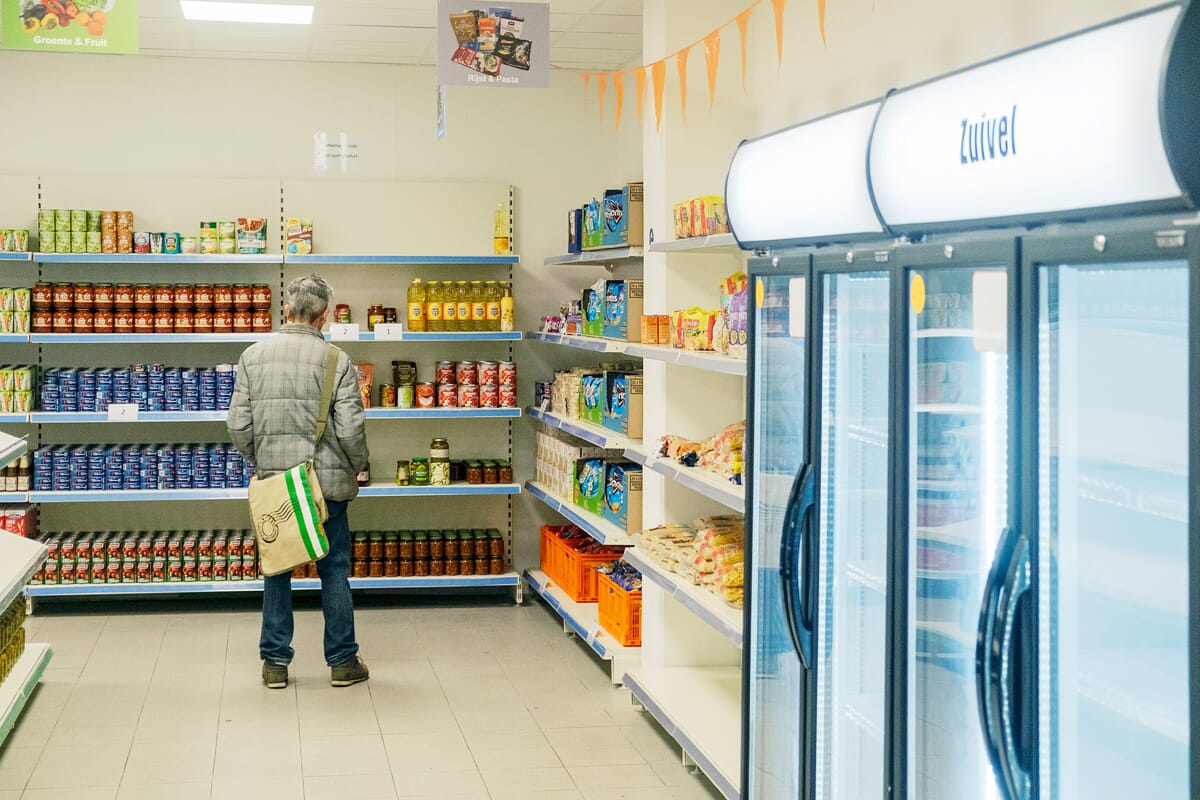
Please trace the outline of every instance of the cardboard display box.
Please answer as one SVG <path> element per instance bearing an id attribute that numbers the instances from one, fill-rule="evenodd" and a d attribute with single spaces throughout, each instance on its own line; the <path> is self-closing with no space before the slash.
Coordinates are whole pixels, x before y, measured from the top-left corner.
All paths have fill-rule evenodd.
<path id="1" fill-rule="evenodd" d="M 601 247 L 627 246 L 641 246 L 643 242 L 644 214 L 644 198 L 642 181 L 628 184 L 620 190 L 606 190 L 601 209 L 602 219 Z"/>
<path id="2" fill-rule="evenodd" d="M 598 425 L 602 425 L 605 402 L 605 373 L 587 373 L 581 376 L 579 388 L 579 417 L 582 421 Z"/>
<path id="3" fill-rule="evenodd" d="M 573 499 L 576 506 L 593 514 L 600 514 L 603 506 L 605 468 L 603 459 L 596 457 L 579 460 L 575 462 Z"/>
<path id="4" fill-rule="evenodd" d="M 608 462 L 605 466 L 604 492 L 602 517 L 628 533 L 636 533 L 642 529 L 642 466 L 624 460 Z"/>
<path id="5" fill-rule="evenodd" d="M 644 282 L 640 280 L 615 280 L 611 279 L 606 281 L 604 300 L 604 312 L 602 333 L 604 337 L 623 341 L 642 342 L 640 322 L 644 303 Z"/>
<path id="6" fill-rule="evenodd" d="M 625 372 L 605 372 L 604 413 L 602 423 L 605 428 L 612 430 L 628 438 L 639 439 L 643 436 L 643 377 L 641 373 Z"/>
<path id="7" fill-rule="evenodd" d="M 581 301 L 582 325 L 582 335 L 600 337 L 604 335 L 606 281 L 600 280 L 590 288 L 583 290 Z"/>

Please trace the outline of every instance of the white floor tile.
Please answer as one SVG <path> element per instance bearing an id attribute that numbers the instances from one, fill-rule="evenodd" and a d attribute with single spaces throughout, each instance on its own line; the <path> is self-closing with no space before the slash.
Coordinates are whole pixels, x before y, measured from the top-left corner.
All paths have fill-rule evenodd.
<path id="1" fill-rule="evenodd" d="M 150 784 L 201 782 L 211 780 L 213 774 L 215 735 L 190 740 L 181 738 L 155 742 L 136 742 L 131 746 L 122 779 L 122 784 L 140 785 Z"/>
<path id="2" fill-rule="evenodd" d="M 268 779 L 254 779 L 213 781 L 211 800 L 245 800 L 250 797 L 256 800 L 294 800 L 303 796 L 303 782 L 300 775 Z"/>
<path id="3" fill-rule="evenodd" d="M 301 738 L 303 776 L 387 774 L 390 770 L 381 735 L 368 736 L 350 735 L 346 736 L 307 736 Z"/>
<path id="4" fill-rule="evenodd" d="M 117 792 L 116 800 L 163 800 L 167 797 L 171 800 L 209 800 L 211 793 L 211 784 L 207 782 L 189 783 L 151 784 L 138 785 L 122 784 Z"/>
<path id="5" fill-rule="evenodd" d="M 567 770 L 562 767 L 545 767 L 528 769 L 497 768 L 481 770 L 489 792 L 494 793 L 512 793 L 520 791 L 552 791 L 576 789 L 575 784 Z"/>
<path id="6" fill-rule="evenodd" d="M 24 788 L 35 768 L 43 752 L 43 747 L 21 747 L 11 741 L 0 750 L 0 790 L 20 790 Z"/>
<path id="7" fill-rule="evenodd" d="M 443 797 L 488 798 L 488 793 L 478 769 L 450 771 L 426 771 L 394 773 L 394 783 L 398 797 L 402 798 L 421 797 Z"/>
<path id="8" fill-rule="evenodd" d="M 63 788 L 27 789 L 21 796 L 22 800 L 114 800 L 118 791 L 118 786 L 104 787 L 88 786 L 90 787 Z"/>
<path id="9" fill-rule="evenodd" d="M 615 765 L 576 767 L 569 768 L 570 774 L 578 787 L 584 790 L 603 787 L 611 789 L 644 788 L 656 788 L 663 787 L 664 783 L 649 765 L 644 763 L 639 765 Z"/>
<path id="10" fill-rule="evenodd" d="M 27 784 L 27 789 L 38 789 L 49 788 L 58 789 L 82 787 L 113 786 L 113 794 L 120 783 L 129 749 L 127 745 L 107 745 L 93 744 L 84 746 L 47 747 L 43 752 Z"/>
<path id="11" fill-rule="evenodd" d="M 395 800 L 397 795 L 391 774 L 374 774 L 372 775 L 349 775 L 310 777 L 304 779 L 305 800 L 346 800 L 351 797 L 357 800 Z"/>

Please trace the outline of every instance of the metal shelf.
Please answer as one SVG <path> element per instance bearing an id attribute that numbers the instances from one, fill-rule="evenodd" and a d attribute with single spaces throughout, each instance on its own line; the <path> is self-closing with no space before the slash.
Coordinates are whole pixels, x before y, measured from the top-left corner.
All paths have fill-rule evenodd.
<path id="1" fill-rule="evenodd" d="M 15 437 L 0 431 L 0 470 L 18 459 L 27 452 L 27 436 L 23 435 L 19 437 Z"/>
<path id="2" fill-rule="evenodd" d="M 600 658 L 611 662 L 611 677 L 614 684 L 619 686 L 626 671 L 640 664 L 640 648 L 622 646 L 609 634 L 598 625 L 598 603 L 577 603 L 564 592 L 541 570 L 530 569 L 525 571 L 525 578 L 531 587 L 563 620 L 564 632 L 578 635 Z"/>
<path id="3" fill-rule="evenodd" d="M 528 481 L 525 485 L 526 491 L 569 520 L 602 544 L 611 545 L 630 545 L 634 542 L 627 533 L 615 525 L 596 515 L 587 512 L 570 503 L 558 499 L 533 481 Z"/>
<path id="4" fill-rule="evenodd" d="M 645 578 L 660 587 L 697 617 L 739 648 L 743 642 L 743 611 L 732 606 L 705 589 L 685 581 L 634 547 L 626 550 L 624 560 L 639 570 Z"/>
<path id="5" fill-rule="evenodd" d="M 226 488 L 219 489 L 98 490 L 86 491 L 31 491 L 28 495 L 28 501 L 35 503 L 88 503 L 133 502 L 196 501 L 246 500 L 247 496 L 247 488 Z"/>
<path id="6" fill-rule="evenodd" d="M 575 348 L 592 352 L 611 353 L 625 353 L 627 343 L 608 339 L 555 333 L 532 332 L 525 335 L 528 340 Z"/>
<path id="7" fill-rule="evenodd" d="M 616 433 L 592 424 L 576 420 L 566 420 L 554 414 L 532 407 L 526 410 L 530 416 L 547 425 L 558 428 L 574 436 L 598 447 L 606 449 L 618 449 L 637 448 L 642 441 L 625 438 Z"/>
<path id="8" fill-rule="evenodd" d="M 30 422 L 30 414 L 0 414 L 0 424 L 26 424 Z"/>
<path id="9" fill-rule="evenodd" d="M 670 364 L 743 377 L 747 374 L 748 364 L 747 360 L 734 358 L 714 352 L 690 351 L 666 345 L 649 345 L 629 342 L 624 351 L 627 355 L 662 361 Z"/>
<path id="10" fill-rule="evenodd" d="M 30 334 L 0 334 L 0 343 L 30 343 Z"/>
<path id="11" fill-rule="evenodd" d="M 741 670 L 735 667 L 672 667 L 668 668 L 641 668 L 625 675 L 625 683 L 635 698 L 657 721 L 710 780 L 727 800 L 737 800 L 740 796 L 741 720 Z"/>
<path id="12" fill-rule="evenodd" d="M 725 255 L 746 253 L 738 245 L 732 233 L 726 233 L 708 236 L 680 239 L 652 243 L 649 248 L 649 252 L 699 252 Z"/>
<path id="13" fill-rule="evenodd" d="M 247 333 L 157 334 L 67 334 L 41 333 L 30 335 L 30 341 L 34 343 L 47 344 L 60 344 L 153 343 L 221 343 L 228 342 L 247 343 L 261 341 L 272 335 L 271 333 Z"/>
<path id="14" fill-rule="evenodd" d="M 745 490 L 743 486 L 735 485 L 715 474 L 703 469 L 685 467 L 669 459 L 652 456 L 637 448 L 627 448 L 624 452 L 625 457 L 692 490 L 704 495 L 717 502 L 735 511 L 745 512 Z"/>
<path id="15" fill-rule="evenodd" d="M 472 484 L 460 483 L 447 486 L 411 486 L 373 485 L 360 488 L 358 497 L 413 496 L 453 496 L 476 495 L 516 495 L 521 493 L 521 484 Z"/>
<path id="16" fill-rule="evenodd" d="M 309 254 L 305 255 L 288 254 L 283 257 L 285 264 L 348 264 L 363 265 L 367 264 L 396 265 L 515 265 L 520 263 L 520 257 L 516 255 L 506 256 L 494 256 L 431 255 L 427 256 L 401 255 L 371 255 L 351 254 L 345 255 Z"/>
<path id="17" fill-rule="evenodd" d="M 0 251 L 0 261 L 21 262 L 29 262 L 33 254 L 29 252 L 14 252 Z"/>
<path id="18" fill-rule="evenodd" d="M 644 257 L 644 249 L 640 247 L 615 247 L 567 254 L 546 258 L 544 262 L 545 266 L 576 264 L 610 263 L 623 261 L 640 260 Z"/>
<path id="19" fill-rule="evenodd" d="M 11 602 L 19 595 L 29 580 L 46 559 L 47 547 L 39 541 L 4 533 L 0 537 L 0 579 L 0 612 L 6 609 Z"/>
<path id="20" fill-rule="evenodd" d="M 128 422 L 133 424 L 167 422 L 222 422 L 226 420 L 228 413 L 225 409 L 215 411 L 139 411 L 137 419 Z M 99 412 L 35 412 L 28 415 L 28 421 L 37 424 L 88 424 L 118 422 L 110 419 L 106 410 Z"/>
<path id="21" fill-rule="evenodd" d="M 518 418 L 522 416 L 522 409 L 518 408 L 434 408 L 428 409 L 370 408 L 365 410 L 366 419 L 467 419 Z"/>
<path id="22" fill-rule="evenodd" d="M 27 587 L 26 594 L 31 597 L 111 596 L 193 594 L 243 592 L 260 592 L 265 584 L 261 578 L 237 581 L 176 582 L 100 584 L 35 585 Z M 521 577 L 513 571 L 502 575 L 473 576 L 381 578 L 349 578 L 351 588 L 360 590 L 486 588 L 517 587 Z M 296 591 L 316 591 L 320 589 L 320 579 L 292 579 L 292 588 Z"/>
<path id="23" fill-rule="evenodd" d="M 213 266 L 228 265 L 281 265 L 284 257 L 280 254 L 105 254 L 80 254 L 36 253 L 32 259 L 37 263 L 47 264 L 56 263 L 83 264 L 168 264 Z"/>
<path id="24" fill-rule="evenodd" d="M 6 680 L 0 686 L 0 747 L 6 741 L 43 674 L 53 655 L 51 647 L 46 644 L 35 643 L 26 645 L 25 651 L 17 661 Z"/>
<path id="25" fill-rule="evenodd" d="M 399 344 L 406 342 L 478 342 L 501 341 L 520 341 L 525 335 L 521 332 L 415 332 L 404 331 L 402 339 L 377 340 L 374 332 L 360 331 L 357 341 L 364 342 L 386 341 L 390 343 Z M 329 332 L 325 332 L 326 341 L 356 341 L 343 339 L 334 340 Z"/>

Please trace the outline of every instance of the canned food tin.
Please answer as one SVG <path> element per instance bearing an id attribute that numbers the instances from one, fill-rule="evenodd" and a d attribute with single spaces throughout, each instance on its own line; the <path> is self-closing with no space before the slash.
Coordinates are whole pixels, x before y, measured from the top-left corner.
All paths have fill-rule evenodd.
<path id="1" fill-rule="evenodd" d="M 482 385 L 499 385 L 498 374 L 499 366 L 497 362 L 481 361 L 478 364 L 478 382 Z"/>
<path id="2" fill-rule="evenodd" d="M 67 209 L 59 209 L 54 211 L 54 222 L 53 227 L 58 230 L 70 232 L 71 228 L 71 210 Z"/>
<path id="3" fill-rule="evenodd" d="M 70 230 L 73 232 L 86 232 L 87 228 L 87 210 L 74 209 L 70 211 Z"/>
<path id="4" fill-rule="evenodd" d="M 60 230 L 55 232 L 55 252 L 61 254 L 66 254 L 71 252 L 71 243 L 72 239 L 70 231 L 62 231 Z"/>
<path id="5" fill-rule="evenodd" d="M 483 408 L 494 408 L 498 407 L 498 387 L 495 385 L 482 385 L 479 387 L 480 393 L 479 402 L 479 406 Z"/>
<path id="6" fill-rule="evenodd" d="M 412 409 L 415 402 L 415 393 L 413 384 L 402 384 L 397 387 L 397 404 L 399 408 Z"/>
<path id="7" fill-rule="evenodd" d="M 451 361 L 439 361 L 436 365 L 436 374 L 435 378 L 437 383 L 454 383 L 456 380 L 455 367 L 455 363 Z"/>
<path id="8" fill-rule="evenodd" d="M 132 233 L 124 232 L 118 229 L 117 240 L 117 252 L 121 254 L 129 254 L 133 252 L 133 238 Z"/>
<path id="9" fill-rule="evenodd" d="M 478 384 L 479 380 L 479 374 L 476 362 L 470 361 L 459 361 L 456 366 L 456 373 L 457 383 L 462 384 Z"/>
<path id="10" fill-rule="evenodd" d="M 498 384 L 506 384 L 515 386 L 517 382 L 516 366 L 514 362 L 508 361 L 499 362 L 498 369 Z"/>
<path id="11" fill-rule="evenodd" d="M 149 235 L 150 248 L 149 252 L 152 254 L 163 254 L 164 248 L 164 243 L 165 235 L 161 232 L 151 232 Z"/>
<path id="12" fill-rule="evenodd" d="M 199 241 L 198 237 L 186 236 L 180 238 L 180 251 L 185 254 L 197 254 L 199 251 Z"/>
<path id="13" fill-rule="evenodd" d="M 87 236 L 86 232 L 71 232 L 71 254 L 86 254 L 87 250 Z"/>
<path id="14" fill-rule="evenodd" d="M 443 383 L 438 385 L 437 404 L 438 407 L 457 407 L 458 401 L 458 385 L 451 383 Z"/>
<path id="15" fill-rule="evenodd" d="M 117 212 L 113 211 L 100 211 L 99 216 L 100 230 L 111 229 L 115 230 L 117 227 Z"/>
<path id="16" fill-rule="evenodd" d="M 393 408 L 397 407 L 397 393 L 396 386 L 392 384 L 380 384 L 380 405 L 385 408 Z"/>
<path id="17" fill-rule="evenodd" d="M 56 226 L 56 210 L 50 209 L 39 209 L 38 216 L 38 220 L 39 228 L 53 230 Z"/>
<path id="18" fill-rule="evenodd" d="M 480 405 L 480 387 L 475 384 L 463 384 L 458 386 L 458 406 L 464 408 L 478 408 Z"/>
<path id="19" fill-rule="evenodd" d="M 150 252 L 150 232 L 138 231 L 133 233 L 133 253 L 146 254 Z"/>
<path id="20" fill-rule="evenodd" d="M 414 391 L 415 407 L 420 408 L 431 408 L 435 407 L 436 401 L 436 390 L 434 383 L 425 382 L 415 384 Z"/>
<path id="21" fill-rule="evenodd" d="M 15 240 L 14 231 L 10 229 L 0 229 L 0 251 L 15 251 Z"/>
<path id="22" fill-rule="evenodd" d="M 116 223 L 118 231 L 125 230 L 132 231 L 134 223 L 134 216 L 132 211 L 116 211 Z"/>
<path id="23" fill-rule="evenodd" d="M 223 237 L 219 241 L 219 254 L 228 255 L 236 253 L 236 239 Z"/>
<path id="24" fill-rule="evenodd" d="M 89 232 L 85 233 L 85 251 L 89 254 L 99 254 L 103 252 L 103 235 L 99 232 Z"/>
<path id="25" fill-rule="evenodd" d="M 181 251 L 181 235 L 177 232 L 167 232 L 163 234 L 163 254 L 179 254 Z"/>
<path id="26" fill-rule="evenodd" d="M 30 236 L 29 230 L 25 229 L 16 229 L 12 231 L 14 239 L 14 249 L 19 252 L 24 252 L 29 250 Z"/>
<path id="27" fill-rule="evenodd" d="M 118 252 L 118 235 L 115 231 L 109 230 L 105 230 L 100 234 L 101 248 L 101 253 L 113 254 Z"/>
<path id="28" fill-rule="evenodd" d="M 517 408 L 516 387 L 510 384 L 504 384 L 499 387 L 499 406 L 502 408 Z"/>

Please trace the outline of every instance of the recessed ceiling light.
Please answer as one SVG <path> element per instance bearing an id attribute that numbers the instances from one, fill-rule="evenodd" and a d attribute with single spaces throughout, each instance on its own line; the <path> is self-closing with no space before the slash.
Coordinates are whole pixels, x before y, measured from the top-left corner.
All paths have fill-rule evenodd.
<path id="1" fill-rule="evenodd" d="M 308 25 L 312 24 L 313 6 L 307 5 L 247 3 L 237 2 L 212 2 L 208 0 L 181 0 L 181 6 L 185 18 L 193 21 L 211 21 Z"/>

